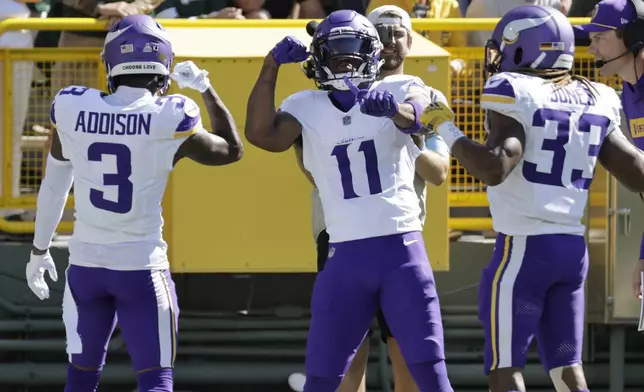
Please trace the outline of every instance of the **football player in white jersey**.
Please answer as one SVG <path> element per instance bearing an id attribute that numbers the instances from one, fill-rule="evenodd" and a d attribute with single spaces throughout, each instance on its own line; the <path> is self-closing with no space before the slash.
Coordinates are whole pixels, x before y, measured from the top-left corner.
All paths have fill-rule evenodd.
<path id="1" fill-rule="evenodd" d="M 242 155 L 242 144 L 231 115 L 208 81 L 207 72 L 199 70 L 192 62 L 178 63 L 170 76 L 173 53 L 166 31 L 149 15 L 126 16 L 108 32 L 102 54 L 107 73 L 109 94 L 82 86 L 70 86 L 59 91 L 51 107 L 51 120 L 55 128 L 46 173 L 39 190 L 33 249 L 26 271 L 28 285 L 41 300 L 49 297 L 49 290 L 44 277 L 45 270 L 56 281 L 56 269 L 48 250 L 54 230 L 59 222 L 72 182 L 74 186 L 76 218 L 74 232 L 69 244 L 70 255 L 63 301 L 63 319 L 66 329 L 69 363 L 65 392 L 87 392 L 96 390 L 105 360 L 107 345 L 118 320 L 136 375 L 139 391 L 171 392 L 173 388 L 173 371 L 177 341 L 178 307 L 162 232 L 163 223 L 161 205 L 169 174 L 180 159 L 185 157 L 205 165 L 225 165 L 239 160 Z M 203 127 L 198 106 L 192 99 L 180 94 L 163 96 L 169 86 L 171 76 L 181 86 L 199 90 L 216 133 L 207 132 Z"/>
<path id="2" fill-rule="evenodd" d="M 411 32 L 412 28 L 409 14 L 398 6 L 386 5 L 374 9 L 367 17 L 376 28 L 383 46 L 382 55 L 383 62 L 378 79 L 387 82 L 389 76 L 396 75 L 393 79 L 401 81 L 404 75 L 411 81 L 417 77 L 404 74 L 404 61 L 411 48 L 412 40 Z M 450 163 L 450 151 L 440 136 L 432 132 L 428 135 L 414 134 L 410 135 L 422 151 L 415 163 L 414 189 L 419 200 L 421 224 L 425 222 L 426 196 L 426 183 L 438 186 L 446 179 Z M 301 138 L 293 145 L 299 166 L 314 187 L 311 195 L 313 234 L 316 241 L 318 272 L 323 270 L 329 252 L 329 236 L 325 228 L 323 211 L 319 197 L 319 193 L 311 176 L 304 167 L 302 151 L 302 142 Z M 380 329 L 381 338 L 387 345 L 388 353 L 392 363 L 395 392 L 413 392 L 419 390 L 405 363 L 397 343 L 380 309 L 377 318 Z M 337 392 L 353 392 L 366 390 L 366 369 L 370 347 L 368 339 L 364 339 L 349 368 Z M 424 86 L 424 93 L 430 103 L 440 99 L 446 103 L 446 99 L 441 92 L 428 86 Z M 415 90 L 405 99 L 410 99 L 419 90 Z M 417 99 L 424 99 L 421 95 Z"/>
<path id="3" fill-rule="evenodd" d="M 582 221 L 597 161 L 633 191 L 644 191 L 644 154 L 628 142 L 620 129 L 620 101 L 614 90 L 602 84 L 591 82 L 571 74 L 575 49 L 573 29 L 566 17 L 557 10 L 540 6 L 520 6 L 511 10 L 499 21 L 486 47 L 486 71 L 493 75 L 485 84 L 480 102 L 486 113 L 485 127 L 488 132 L 487 144 L 483 145 L 468 139 L 453 123 L 453 112 L 440 103 L 427 108 L 423 118 L 450 144 L 452 153 L 471 174 L 488 185 L 487 190 L 494 227 L 498 237 L 491 262 L 483 272 L 479 296 L 479 317 L 485 329 L 485 372 L 489 374 L 489 387 L 492 392 L 525 391 L 522 372 L 532 339 L 537 338 L 540 357 L 558 392 L 579 392 L 588 390 L 581 362 L 584 321 L 584 286 L 588 269 L 588 260 Z"/>
<path id="4" fill-rule="evenodd" d="M 380 308 L 400 346 L 411 373 L 421 391 L 452 391 L 445 366 L 441 315 L 433 274 L 426 253 L 421 233 L 420 206 L 414 189 L 415 161 L 421 151 L 409 135 L 424 131 L 419 118 L 428 103 L 422 81 L 394 75 L 374 85 L 382 62 L 380 55 L 382 46 L 375 28 L 365 17 L 349 10 L 341 10 L 332 13 L 323 20 L 313 34 L 312 51 L 315 80 L 320 89 L 302 91 L 287 98 L 276 113 L 274 105 L 276 79 L 280 64 L 301 62 L 309 56 L 306 47 L 293 37 L 286 37 L 268 54 L 248 102 L 245 133 L 249 142 L 267 151 L 286 152 L 301 136 L 304 167 L 311 175 L 319 191 L 330 241 L 329 255 L 323 271 L 318 273 L 313 291 L 311 308 L 312 316 L 306 355 L 306 392 L 335 392 L 368 330 L 376 312 Z M 419 98 L 405 99 L 415 90 L 420 90 Z"/>

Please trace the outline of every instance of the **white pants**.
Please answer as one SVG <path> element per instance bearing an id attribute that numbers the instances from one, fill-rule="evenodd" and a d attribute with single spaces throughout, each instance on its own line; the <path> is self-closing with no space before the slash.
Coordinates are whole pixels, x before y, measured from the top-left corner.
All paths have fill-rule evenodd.
<path id="1" fill-rule="evenodd" d="M 12 114 L 13 134 L 13 150 L 12 159 L 13 163 L 12 180 L 12 189 L 6 190 L 2 189 L 3 181 L 3 171 L 0 169 L 0 192 L 10 192 L 10 196 L 17 197 L 20 193 L 20 173 L 22 156 L 21 145 L 21 138 L 28 110 L 34 64 L 29 61 L 17 61 L 12 63 L 13 84 L 10 89 L 12 96 L 12 113 L 2 113 L 2 117 Z M 0 48 L 33 48 L 33 37 L 30 31 L 8 31 L 0 36 Z M 3 129 L 3 122 L 0 122 L 0 162 L 4 163 L 3 152 L 4 132 L 10 131 Z M 0 57 L 0 92 L 3 88 L 3 68 L 5 65 Z M 3 101 L 7 97 L 0 94 L 0 110 L 4 110 Z M 0 216 L 6 216 L 9 212 L 0 210 Z"/>

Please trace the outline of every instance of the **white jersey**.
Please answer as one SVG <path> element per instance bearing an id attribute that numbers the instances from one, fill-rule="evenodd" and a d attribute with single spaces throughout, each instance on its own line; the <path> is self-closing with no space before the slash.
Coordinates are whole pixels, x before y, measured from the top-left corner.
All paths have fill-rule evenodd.
<path id="1" fill-rule="evenodd" d="M 51 119 L 58 131 L 65 158 L 71 162 L 73 170 L 76 221 L 70 247 L 70 263 L 116 269 L 167 268 L 166 246 L 162 236 L 163 221 L 161 203 L 177 150 L 186 137 L 203 130 L 198 107 L 194 101 L 182 95 L 153 96 L 148 90 L 121 86 L 113 95 L 107 95 L 99 90 L 72 85 L 59 91 L 52 104 Z"/>
<path id="2" fill-rule="evenodd" d="M 324 213 L 317 187 L 313 187 L 311 194 L 311 205 L 312 227 L 313 237 L 316 242 L 321 232 L 327 228 L 324 219 Z M 414 179 L 414 189 L 417 195 L 420 212 L 419 218 L 421 222 L 421 227 L 424 223 L 426 214 L 426 185 L 425 180 L 421 178 L 417 173 Z"/>
<path id="3" fill-rule="evenodd" d="M 411 138 L 398 130 L 391 119 L 361 114 L 358 104 L 345 113 L 336 108 L 328 97 L 328 92 L 319 90 L 307 90 L 292 95 L 282 103 L 280 110 L 290 113 L 302 124 L 303 156 L 304 167 L 312 176 L 318 189 L 324 213 L 324 220 L 331 242 L 341 242 L 421 230 L 419 201 L 414 189 L 415 161 L 420 151 Z M 393 94 L 399 103 L 404 100 L 411 85 L 424 83 L 418 78 L 402 75 L 388 77 L 374 84 L 372 89 L 385 89 Z"/>
<path id="4" fill-rule="evenodd" d="M 576 81 L 558 89 L 551 83 L 546 83 L 541 78 L 514 73 L 500 73 L 487 81 L 481 99 L 482 108 L 500 113 L 514 119 L 523 125 L 525 132 L 524 154 L 520 162 L 501 185 L 487 187 L 487 191 L 495 231 L 510 235 L 583 234 L 585 230 L 582 220 L 588 197 L 588 191 L 597 162 L 599 151 L 606 136 L 612 132 L 620 132 L 620 102 L 615 90 L 602 84 L 592 83 L 597 91 L 595 98 L 582 83 Z"/>

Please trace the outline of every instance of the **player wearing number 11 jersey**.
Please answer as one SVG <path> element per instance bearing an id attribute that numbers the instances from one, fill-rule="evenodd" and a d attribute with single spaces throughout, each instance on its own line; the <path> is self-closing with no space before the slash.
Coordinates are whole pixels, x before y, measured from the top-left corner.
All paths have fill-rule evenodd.
<path id="1" fill-rule="evenodd" d="M 492 259 L 482 276 L 479 299 L 479 317 L 485 329 L 485 372 L 489 374 L 490 392 L 526 391 L 521 374 L 532 339 L 536 337 L 541 359 L 558 392 L 588 391 L 581 363 L 584 322 L 584 285 L 589 267 L 582 220 L 597 160 L 633 191 L 644 189 L 644 156 L 626 140 L 620 129 L 620 101 L 613 88 L 570 75 L 574 53 L 574 36 L 572 27 L 563 14 L 551 8 L 536 6 L 520 6 L 511 10 L 498 23 L 487 45 L 486 70 L 493 75 L 485 84 L 480 103 L 486 111 L 485 127 L 489 134 L 486 146 L 470 141 L 453 123 L 453 112 L 441 105 L 434 105 L 426 111 L 424 119 L 431 124 L 452 148 L 452 153 L 470 173 L 490 186 L 487 190 L 495 230 L 499 233 Z"/>
<path id="2" fill-rule="evenodd" d="M 224 165 L 239 160 L 242 154 L 242 145 L 231 115 L 210 85 L 205 71 L 201 71 L 190 61 L 177 64 L 170 75 L 173 51 L 165 31 L 154 19 L 144 14 L 124 17 L 107 34 L 102 55 L 107 70 L 109 94 L 82 86 L 67 87 L 58 92 L 51 108 L 51 120 L 55 128 L 46 172 L 38 197 L 34 247 L 26 272 L 29 286 L 40 299 L 48 298 L 49 290 L 43 276 L 45 269 L 55 281 L 56 270 L 48 250 L 54 230 L 60 219 L 70 187 L 74 180 L 76 218 L 73 236 L 69 243 L 70 258 L 63 300 L 63 320 L 65 324 L 69 362 L 65 392 L 88 392 L 96 390 L 105 360 L 107 345 L 117 322 L 127 346 L 141 392 L 171 392 L 173 388 L 173 369 L 177 343 L 178 307 L 162 233 L 161 203 L 170 172 L 181 158 L 186 157 L 204 165 Z M 180 94 L 162 96 L 168 89 L 171 77 L 182 87 L 188 87 L 199 91 L 216 132 L 211 134 L 203 128 L 199 108 L 193 100 Z"/>
<path id="3" fill-rule="evenodd" d="M 442 321 L 434 279 L 421 234 L 420 209 L 414 186 L 415 162 L 421 152 L 408 134 L 426 131 L 418 119 L 431 100 L 425 86 L 419 79 L 395 75 L 375 83 L 382 63 L 380 56 L 382 45 L 375 27 L 367 18 L 352 11 L 342 10 L 330 14 L 314 31 L 312 46 L 312 58 L 316 82 L 321 89 L 299 92 L 286 99 L 276 114 L 274 105 L 275 83 L 280 64 L 305 61 L 309 54 L 303 44 L 291 37 L 284 38 L 266 57 L 261 73 L 248 101 L 246 135 L 249 142 L 265 150 L 279 152 L 287 150 L 301 137 L 304 168 L 310 173 L 319 191 L 330 241 L 328 258 L 324 268 L 317 276 L 311 300 L 311 322 L 307 345 L 305 392 L 335 392 L 380 307 L 400 347 L 406 363 L 420 390 L 426 392 L 452 392 L 444 361 Z"/>

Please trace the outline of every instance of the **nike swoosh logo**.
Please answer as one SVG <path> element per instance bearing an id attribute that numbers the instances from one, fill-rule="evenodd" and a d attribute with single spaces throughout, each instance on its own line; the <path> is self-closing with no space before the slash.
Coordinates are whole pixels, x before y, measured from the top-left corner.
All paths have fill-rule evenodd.
<path id="1" fill-rule="evenodd" d="M 408 241 L 406 240 L 402 243 L 406 246 L 408 246 L 414 243 L 418 242 L 418 240 L 414 240 Z"/>
<path id="2" fill-rule="evenodd" d="M 123 29 L 118 30 L 113 32 L 108 32 L 105 39 L 104 44 L 104 46 L 106 46 L 111 42 L 117 38 L 128 30 L 133 26 L 131 24 Z"/>

